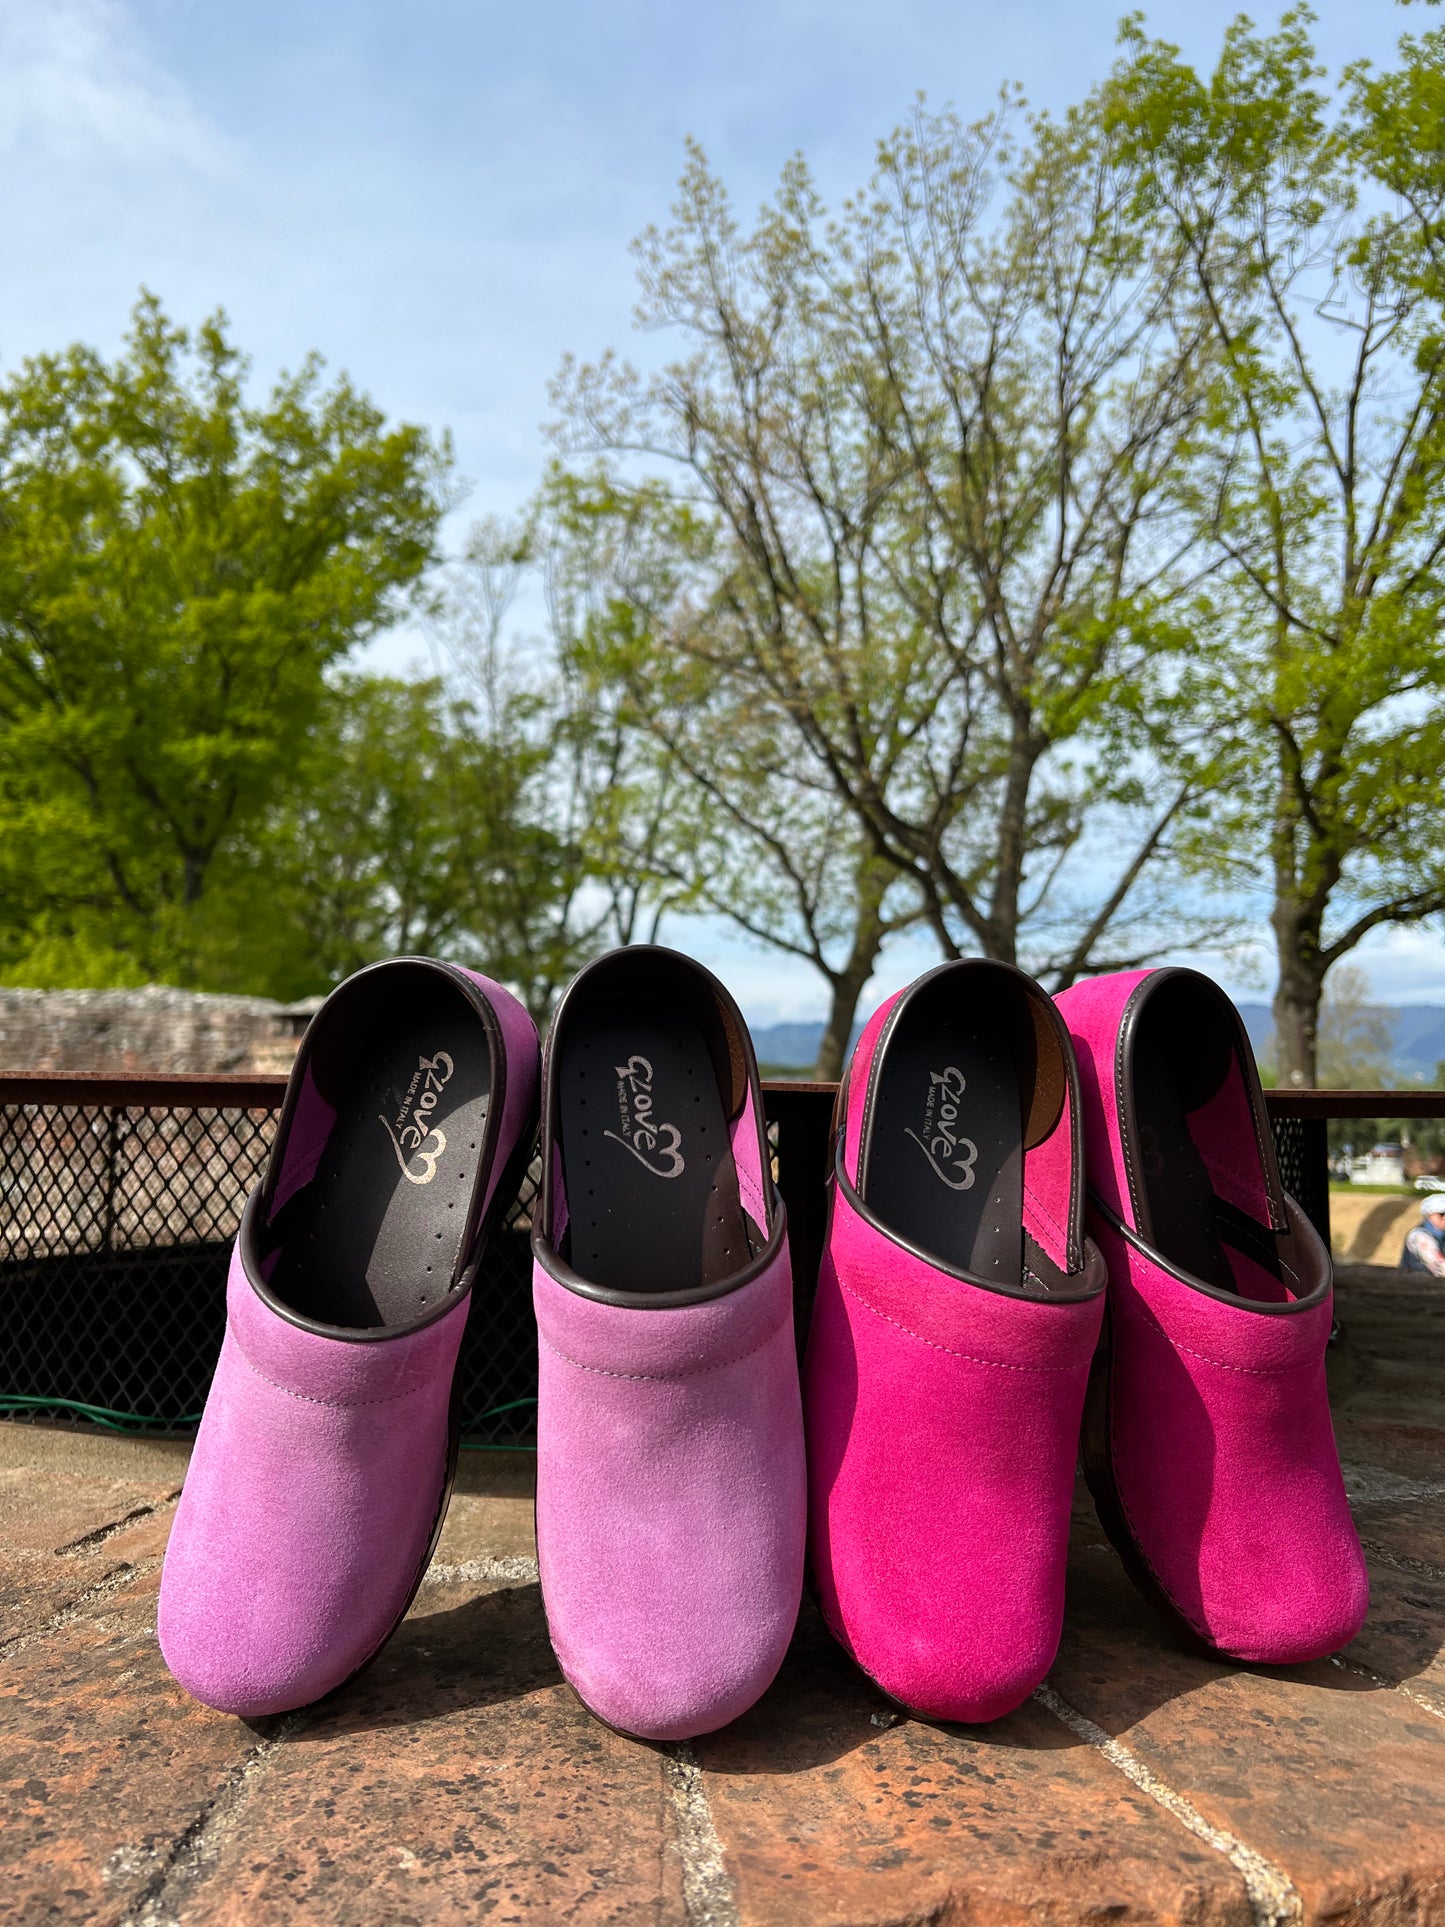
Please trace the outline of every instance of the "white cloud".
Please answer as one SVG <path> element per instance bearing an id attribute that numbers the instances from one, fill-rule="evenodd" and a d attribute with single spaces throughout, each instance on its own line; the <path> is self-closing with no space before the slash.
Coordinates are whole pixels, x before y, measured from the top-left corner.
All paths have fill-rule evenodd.
<path id="1" fill-rule="evenodd" d="M 49 166 L 86 174 L 98 165 L 125 171 L 175 167 L 211 173 L 225 165 L 225 144 L 192 105 L 184 90 L 145 55 L 130 12 L 116 0 L 10 0 L 0 12 L 0 150 L 26 169 Z"/>

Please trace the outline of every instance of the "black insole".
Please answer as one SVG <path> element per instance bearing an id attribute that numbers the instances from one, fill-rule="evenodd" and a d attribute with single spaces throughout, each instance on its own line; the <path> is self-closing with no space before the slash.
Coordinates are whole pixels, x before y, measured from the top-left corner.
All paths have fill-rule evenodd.
<path id="1" fill-rule="evenodd" d="M 338 1067 L 329 1067 L 325 1095 L 338 1112 L 312 1181 L 287 1200 L 270 1227 L 282 1249 L 268 1283 L 273 1293 L 303 1316 L 333 1326 L 364 1329 L 408 1324 L 435 1307 L 451 1286 L 467 1225 L 490 1097 L 490 1055 L 481 1019 L 450 986 L 439 983 L 409 999 L 400 1017 L 362 1030 Z"/>
<path id="2" fill-rule="evenodd" d="M 873 1113 L 859 1192 L 880 1218 L 908 1241 L 948 1265 L 982 1279 L 1019 1287 L 1023 1282 L 1023 1111 L 1018 1070 L 1006 1027 L 981 1010 L 960 1010 L 933 997 L 916 1014 L 904 1008 L 897 1033 L 888 1040 L 873 1096 Z"/>
<path id="3" fill-rule="evenodd" d="M 714 1058 L 698 1025 L 685 1010 L 669 1011 L 657 1001 L 611 996 L 571 1013 L 561 1040 L 557 1081 L 557 1138 L 569 1216 L 567 1253 L 572 1269 L 589 1282 L 623 1292 L 672 1292 L 720 1281 L 741 1269 L 760 1246 L 747 1229 Z"/>
<path id="4" fill-rule="evenodd" d="M 1267 1227 L 1218 1197 L 1203 1157 L 1188 1129 L 1186 1100 L 1163 1052 L 1139 1048 L 1135 1053 L 1134 1100 L 1139 1143 L 1136 1154 L 1147 1199 L 1149 1225 L 1153 1243 L 1174 1266 L 1219 1290 L 1259 1302 L 1288 1296 L 1282 1283 L 1276 1289 L 1268 1280 L 1279 1276 L 1283 1253 L 1280 1239 Z M 1266 1279 L 1237 1274 L 1225 1247 L 1230 1245 L 1265 1271 Z M 1244 1147 L 1253 1155 L 1252 1136 Z"/>
<path id="5" fill-rule="evenodd" d="M 1134 1052 L 1134 1102 L 1138 1136 L 1136 1154 L 1147 1197 L 1149 1223 L 1154 1245 L 1176 1266 L 1218 1289 L 1235 1293 L 1237 1285 L 1218 1232 L 1216 1217 L 1217 1196 L 1203 1159 L 1189 1131 L 1183 1098 L 1163 1051 L 1140 1048 Z"/>

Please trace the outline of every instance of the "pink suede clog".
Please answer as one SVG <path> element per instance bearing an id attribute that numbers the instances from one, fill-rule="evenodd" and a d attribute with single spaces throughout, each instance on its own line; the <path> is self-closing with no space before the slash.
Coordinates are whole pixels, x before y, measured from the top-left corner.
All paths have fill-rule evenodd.
<path id="1" fill-rule="evenodd" d="M 246 1718 L 297 1708 L 336 1688 L 377 1653 L 408 1609 L 440 1531 L 456 1461 L 452 1387 L 475 1268 L 493 1227 L 513 1200 L 535 1141 L 539 1071 L 537 1034 L 521 1004 L 488 978 L 425 959 L 399 959 L 366 968 L 334 990 L 311 1024 L 295 1063 L 267 1170 L 244 1215 L 231 1267 L 224 1340 L 166 1553 L 157 1621 L 161 1650 L 174 1676 L 199 1701 Z"/>
<path id="2" fill-rule="evenodd" d="M 810 1484 L 810 1558 L 820 1604 L 833 1633 L 867 1674 L 906 1708 L 937 1719 L 986 1722 L 1018 1706 L 1049 1670 L 1060 1638 L 1067 1534 L 1082 1402 L 1103 1308 L 1103 1263 L 1083 1234 L 1084 1184 L 1076 1070 L 1068 1037 L 1047 996 L 1022 972 L 993 962 L 943 964 L 879 1008 L 860 1037 L 840 1096 L 832 1210 L 803 1372 Z"/>
<path id="3" fill-rule="evenodd" d="M 1092 1201 L 1089 1219 L 1109 1264 L 1107 1335 L 1091 1382 L 1085 1428 L 1085 1470 L 1101 1520 L 1136 1583 L 1191 1646 L 1258 1664 L 1303 1661 L 1331 1654 L 1358 1633 L 1369 1601 L 1366 1570 L 1344 1491 L 1326 1394 L 1325 1353 L 1333 1316 L 1330 1253 L 1298 1206 L 1283 1192 L 1253 1056 L 1238 1013 L 1217 985 L 1193 970 L 1162 969 L 1105 976 L 1075 986 L 1058 999 L 1079 1056 Z"/>

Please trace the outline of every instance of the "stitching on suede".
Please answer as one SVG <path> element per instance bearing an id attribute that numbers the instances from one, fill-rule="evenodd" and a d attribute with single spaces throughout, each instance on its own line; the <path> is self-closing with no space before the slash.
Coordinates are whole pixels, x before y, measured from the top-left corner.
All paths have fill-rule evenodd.
<path id="1" fill-rule="evenodd" d="M 1243 1375 L 1273 1377 L 1287 1376 L 1293 1373 L 1313 1368 L 1318 1361 L 1305 1359 L 1292 1364 L 1271 1368 L 1255 1368 L 1235 1365 L 1200 1352 L 1170 1337 L 1161 1327 L 1126 1304 L 1121 1303 L 1120 1307 L 1133 1322 L 1160 1337 L 1174 1349 L 1188 1354 L 1216 1368 Z"/>
<path id="2" fill-rule="evenodd" d="M 761 1340 L 743 1353 L 721 1361 L 682 1372 L 662 1373 L 635 1373 L 619 1372 L 585 1364 L 562 1352 L 539 1332 L 540 1342 L 557 1357 L 580 1371 L 635 1382 L 670 1383 L 723 1370 L 754 1355 L 772 1342 L 783 1328 L 781 1322 Z"/>
<path id="3" fill-rule="evenodd" d="M 1125 1101 L 1127 1082 L 1125 1071 L 1126 1050 L 1132 1036 L 1131 1025 L 1137 1015 L 1134 1007 L 1148 979 L 1144 978 L 1131 992 L 1120 1014 L 1114 1057 L 1114 1087 L 1111 1097 L 1113 1115 L 1118 1124 L 1121 1156 L 1132 1209 L 1135 1228 L 1141 1223 L 1140 1197 L 1136 1181 L 1134 1150 L 1129 1125 L 1129 1109 Z"/>
<path id="4" fill-rule="evenodd" d="M 235 1346 L 237 1354 L 250 1371 L 264 1382 L 293 1399 L 335 1409 L 349 1409 L 393 1403 L 409 1397 L 425 1387 L 428 1381 L 423 1381 L 403 1392 L 376 1399 L 326 1399 L 300 1393 L 272 1378 L 257 1367 L 237 1339 Z"/>
<path id="5" fill-rule="evenodd" d="M 1044 1204 L 1031 1186 L 1025 1181 L 1023 1189 L 1026 1198 L 1039 1218 L 1048 1226 L 1058 1239 L 1067 1256 L 1069 1245 L 1067 1234 Z"/>
<path id="6" fill-rule="evenodd" d="M 1034 1373 L 1048 1373 L 1076 1370 L 1077 1366 L 1073 1364 L 1045 1365 L 1023 1365 L 983 1358 L 960 1352 L 931 1340 L 884 1313 L 860 1295 L 840 1277 L 838 1281 L 842 1290 L 875 1316 L 922 1344 L 950 1356 L 991 1368 Z"/>
<path id="7" fill-rule="evenodd" d="M 765 1225 L 767 1220 L 767 1207 L 760 1187 L 754 1180 L 751 1173 L 738 1166 L 737 1171 L 740 1189 L 744 1202 L 750 1206 L 757 1215 L 757 1220 L 760 1225 Z"/>

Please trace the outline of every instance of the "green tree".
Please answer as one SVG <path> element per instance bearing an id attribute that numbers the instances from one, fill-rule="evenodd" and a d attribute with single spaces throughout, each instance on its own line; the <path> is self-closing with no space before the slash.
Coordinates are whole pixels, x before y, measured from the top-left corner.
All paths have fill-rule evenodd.
<path id="1" fill-rule="evenodd" d="M 565 367 L 557 385 L 564 448 L 596 460 L 619 495 L 636 488 L 639 459 L 708 534 L 706 553 L 654 629 L 663 668 L 684 692 L 669 715 L 652 700 L 648 720 L 674 746 L 690 738 L 681 657 L 777 750 L 780 765 L 852 821 L 850 846 L 888 868 L 917 895 L 942 950 L 1025 960 L 1062 986 L 1085 968 L 1125 963 L 1180 935 L 1178 910 L 1163 921 L 1141 893 L 1189 799 L 1189 785 L 1151 782 L 1151 731 L 1187 725 L 1187 712 L 1145 715 L 1130 694 L 1145 662 L 1184 641 L 1175 614 L 1200 548 L 1174 483 L 1201 423 L 1204 327 L 1181 308 L 1188 264 L 1181 243 L 1159 245 L 1132 215 L 1135 181 L 1092 109 L 1026 125 L 1008 105 L 974 128 L 922 110 L 884 144 L 869 187 L 830 220 L 799 160 L 749 233 L 740 228 L 721 183 L 693 149 L 670 228 L 640 239 L 641 324 L 680 337 L 681 357 L 650 377 L 615 362 Z"/>
<path id="2" fill-rule="evenodd" d="M 1267 888 L 1279 976 L 1274 1006 L 1280 1084 L 1314 1084 L 1319 1073 L 1319 1005 L 1326 976 L 1374 927 L 1429 918 L 1445 908 L 1445 824 L 1438 717 L 1425 699 L 1445 685 L 1445 31 L 1403 38 L 1394 71 L 1348 70 L 1337 96 L 1324 91 L 1305 8 L 1294 9 L 1270 35 L 1236 22 L 1212 72 L 1201 74 L 1133 19 L 1123 29 L 1124 53 L 1106 92 L 1107 123 L 1137 170 L 1134 221 L 1187 263 L 1194 311 L 1209 333 L 1213 374 L 1209 428 L 1190 465 L 1197 516 L 1222 565 L 1189 616 L 1196 630 L 1187 701 L 1215 730 L 1210 756 L 1191 771 L 1214 792 L 1206 832 L 1194 851 L 1200 866 L 1236 881 L 1243 870 Z"/>
<path id="3" fill-rule="evenodd" d="M 287 998 L 319 992 L 369 962 L 394 954 L 450 955 L 467 948 L 466 919 L 476 895 L 469 863 L 478 757 L 459 716 L 435 683 L 350 674 L 332 682 L 323 697 L 303 766 L 281 802 L 256 828 L 246 854 L 215 887 L 267 905 L 280 939 L 255 960 L 257 985 Z"/>
<path id="4" fill-rule="evenodd" d="M 557 472 L 539 504 L 563 659 L 584 690 L 589 714 L 609 714 L 630 737 L 632 819 L 646 797 L 646 867 L 657 903 L 720 917 L 760 945 L 806 961 L 824 978 L 830 1002 L 814 1071 L 824 1079 L 840 1077 L 859 999 L 888 938 L 923 915 L 916 891 L 874 851 L 814 759 L 802 754 L 787 712 L 705 651 L 677 645 L 695 623 L 691 591 L 712 562 L 713 528 L 656 486 L 619 492 L 606 480 Z"/>
<path id="5" fill-rule="evenodd" d="M 503 974 L 521 990 L 536 1021 L 544 1025 L 555 999 L 581 964 L 610 945 L 657 939 L 662 918 L 681 896 L 676 883 L 659 865 L 658 852 L 673 833 L 674 771 L 658 760 L 611 691 L 593 677 L 567 640 L 582 618 L 577 598 L 593 594 L 597 578 L 572 572 L 535 506 L 519 523 L 484 520 L 474 527 L 461 562 L 451 570 L 432 633 L 474 726 L 483 759 L 476 809 L 477 845 L 470 860 L 477 889 L 471 927 L 481 953 L 508 960 Z M 539 591 L 546 619 L 541 634 L 508 628 L 520 589 Z"/>
<path id="6" fill-rule="evenodd" d="M 413 681 L 352 674 L 329 685 L 300 779 L 260 825 L 240 862 L 229 866 L 217 889 L 268 903 L 281 937 L 270 956 L 258 957 L 252 979 L 281 996 L 323 990 L 367 962 L 395 954 L 431 954 L 477 967 L 517 990 L 541 1022 L 559 987 L 595 947 L 569 914 L 580 882 L 577 853 L 557 841 L 547 820 L 546 788 L 553 752 L 515 702 L 493 712 L 448 695 L 439 679 Z"/>
<path id="7" fill-rule="evenodd" d="M 154 979 L 235 988 L 238 951 L 210 887 L 228 852 L 294 778 L 322 702 L 326 670 L 405 608 L 433 555 L 450 453 L 419 427 L 393 425 L 344 378 L 325 388 L 314 357 L 257 405 L 246 398 L 247 367 L 217 316 L 191 333 L 170 323 L 154 296 L 144 296 L 113 362 L 82 346 L 26 362 L 0 386 L 0 966 L 11 981 L 103 983 Z"/>

